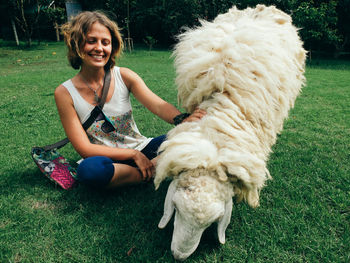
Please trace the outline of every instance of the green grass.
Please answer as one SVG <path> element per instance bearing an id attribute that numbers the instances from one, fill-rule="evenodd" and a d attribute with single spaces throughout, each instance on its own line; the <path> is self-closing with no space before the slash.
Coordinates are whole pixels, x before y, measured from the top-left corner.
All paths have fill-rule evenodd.
<path id="1" fill-rule="evenodd" d="M 52 143 L 64 137 L 54 102 L 53 94 L 55 87 L 77 73 L 68 66 L 63 43 L 48 43 L 35 48 L 21 50 L 4 46 L 0 47 L 0 117 L 1 121 L 0 184 L 0 262 L 174 262 L 170 250 L 172 223 L 163 230 L 158 230 L 157 225 L 162 215 L 162 209 L 167 184 L 162 185 L 157 192 L 151 184 L 128 187 L 111 192 L 93 191 L 83 186 L 67 191 L 58 188 L 42 175 L 32 161 L 29 153 L 32 146 Z M 254 210 L 243 203 L 234 205 L 231 223 L 226 232 L 226 245 L 219 245 L 214 226 L 206 231 L 197 250 L 186 262 L 350 262 L 350 61 L 314 61 L 308 65 L 306 74 L 308 83 L 297 101 L 273 150 L 268 166 L 273 178 L 261 192 L 261 206 Z M 154 51 L 150 53 L 145 49 L 138 49 L 133 54 L 125 53 L 117 64 L 129 67 L 138 73 L 152 90 L 171 103 L 177 104 L 173 64 L 168 51 Z M 147 112 L 141 105 L 133 101 L 135 118 L 142 133 L 148 136 L 161 135 L 172 127 Z M 69 145 L 61 150 L 70 160 L 78 160 L 78 156 Z"/>

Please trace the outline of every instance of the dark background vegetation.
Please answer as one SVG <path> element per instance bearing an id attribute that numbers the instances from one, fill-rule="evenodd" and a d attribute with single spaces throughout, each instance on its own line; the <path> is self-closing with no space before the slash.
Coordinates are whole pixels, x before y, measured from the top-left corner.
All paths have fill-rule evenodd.
<path id="1" fill-rule="evenodd" d="M 313 54 L 320 54 L 324 56 L 331 56 L 337 58 L 350 58 L 350 52 L 350 0 L 238 0 L 108 0 L 104 1 L 86 0 L 80 0 L 83 10 L 106 10 L 122 29 L 124 37 L 130 36 L 134 43 L 146 43 L 163 47 L 170 47 L 176 42 L 175 37 L 184 26 L 193 26 L 198 25 L 200 19 L 212 20 L 220 13 L 225 12 L 234 5 L 241 9 L 248 7 L 253 7 L 257 4 L 274 5 L 292 16 L 294 24 L 300 29 L 300 34 L 305 44 L 305 48 Z M 15 22 L 20 40 L 26 41 L 29 46 L 34 38 L 37 44 L 42 40 L 56 40 L 55 23 L 60 24 L 66 21 L 65 0 L 54 1 L 52 5 L 52 0 L 4 0 L 0 6 L 0 21 L 1 25 L 0 38 L 15 41 L 11 25 L 11 19 Z"/>

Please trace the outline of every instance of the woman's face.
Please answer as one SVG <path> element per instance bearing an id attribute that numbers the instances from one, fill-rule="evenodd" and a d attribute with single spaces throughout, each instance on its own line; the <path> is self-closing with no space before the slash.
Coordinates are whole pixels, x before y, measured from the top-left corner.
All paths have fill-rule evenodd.
<path id="1" fill-rule="evenodd" d="M 96 21 L 91 27 L 87 34 L 86 38 L 86 42 L 83 48 L 84 57 L 82 61 L 83 66 L 98 67 L 104 67 L 107 63 L 110 57 L 112 49 L 112 40 L 110 32 L 108 28 Z"/>

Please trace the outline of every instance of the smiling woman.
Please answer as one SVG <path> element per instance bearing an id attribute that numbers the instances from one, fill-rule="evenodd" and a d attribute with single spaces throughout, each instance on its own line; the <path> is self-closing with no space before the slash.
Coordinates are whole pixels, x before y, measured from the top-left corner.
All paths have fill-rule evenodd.
<path id="1" fill-rule="evenodd" d="M 100 12 L 83 12 L 62 27 L 62 31 L 65 37 L 65 42 L 68 48 L 68 59 L 72 67 L 80 70 L 73 78 L 58 86 L 55 91 L 55 100 L 62 124 L 68 138 L 77 152 L 84 158 L 78 168 L 78 179 L 82 182 L 92 186 L 105 187 L 113 187 L 145 181 L 149 181 L 153 176 L 158 147 L 165 139 L 165 135 L 154 138 L 147 138 L 140 134 L 133 117 L 130 101 L 130 93 L 150 111 L 169 123 L 174 123 L 174 118 L 181 114 L 176 108 L 153 93 L 136 73 L 129 69 L 115 66 L 115 57 L 121 53 L 123 43 L 116 24 Z M 85 132 L 82 126 L 95 106 L 99 103 L 101 97 L 105 74 L 107 70 L 111 71 L 112 78 L 101 118 L 97 118 L 93 124 Z M 184 121 L 198 120 L 205 114 L 198 109 L 190 116 Z"/>
<path id="2" fill-rule="evenodd" d="M 123 42 L 117 25 L 100 12 L 83 12 L 74 18 L 74 19 L 71 23 L 67 23 L 62 26 L 61 29 L 65 39 L 65 42 L 68 48 L 68 58 L 71 65 L 74 69 L 79 69 L 81 65 L 84 54 L 83 46 L 89 42 L 87 38 L 88 36 L 94 28 L 99 29 L 103 28 L 108 30 L 108 33 L 105 31 L 109 36 L 110 46 L 112 47 L 110 59 L 106 65 L 107 66 L 114 66 L 115 62 L 115 57 L 120 55 L 123 47 Z M 100 25 L 100 27 L 96 26 L 95 23 Z"/>

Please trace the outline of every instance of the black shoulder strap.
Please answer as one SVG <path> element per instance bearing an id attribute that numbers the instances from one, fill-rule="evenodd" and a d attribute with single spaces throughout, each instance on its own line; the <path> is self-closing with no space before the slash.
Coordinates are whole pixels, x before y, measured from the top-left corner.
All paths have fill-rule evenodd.
<path id="1" fill-rule="evenodd" d="M 106 101 L 106 100 L 110 86 L 111 80 L 111 70 L 109 69 L 108 68 L 105 74 L 104 81 L 102 89 L 102 95 L 101 100 L 99 104 L 100 108 L 102 109 Z"/>
<path id="2" fill-rule="evenodd" d="M 106 101 L 111 81 L 111 71 L 112 70 L 108 69 L 105 74 L 101 100 L 97 106 L 92 110 L 89 117 L 82 125 L 85 131 L 86 130 L 92 125 L 92 124 L 98 116 L 100 112 L 101 112 Z M 42 147 L 45 151 L 50 150 L 57 148 L 58 149 L 69 143 L 69 140 L 70 139 L 66 138 L 53 144 Z"/>
<path id="3" fill-rule="evenodd" d="M 107 70 L 105 75 L 103 87 L 101 100 L 97 106 L 95 106 L 95 107 L 90 114 L 89 118 L 82 124 L 82 125 L 85 131 L 86 130 L 90 127 L 97 117 L 102 110 L 105 103 L 110 85 L 111 79 L 111 71 L 109 70 Z"/>

